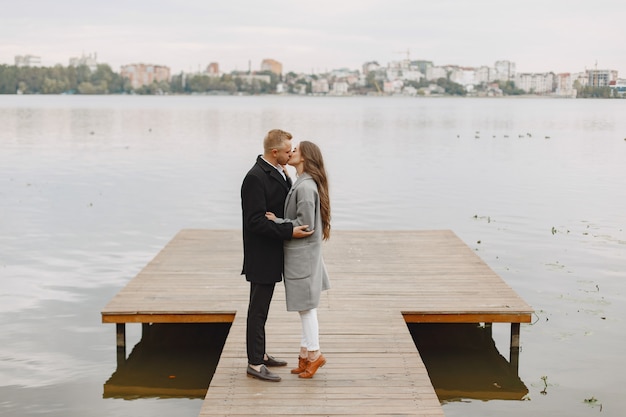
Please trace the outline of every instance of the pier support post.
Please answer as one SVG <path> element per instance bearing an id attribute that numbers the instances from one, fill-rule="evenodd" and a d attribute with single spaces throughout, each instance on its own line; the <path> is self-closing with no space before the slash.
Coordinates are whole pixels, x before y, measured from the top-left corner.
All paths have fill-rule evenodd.
<path id="1" fill-rule="evenodd" d="M 120 367 L 125 363 L 126 357 L 125 331 L 125 323 L 116 323 L 116 336 L 117 358 L 117 366 Z"/>
<path id="2" fill-rule="evenodd" d="M 148 339 L 150 335 L 151 327 L 150 323 L 142 323 L 142 340 L 146 339 L 146 340 Z"/>
<path id="3" fill-rule="evenodd" d="M 520 338 L 520 331 L 521 323 L 511 323 L 510 351 L 510 364 L 516 375 L 518 374 L 519 366 Z"/>

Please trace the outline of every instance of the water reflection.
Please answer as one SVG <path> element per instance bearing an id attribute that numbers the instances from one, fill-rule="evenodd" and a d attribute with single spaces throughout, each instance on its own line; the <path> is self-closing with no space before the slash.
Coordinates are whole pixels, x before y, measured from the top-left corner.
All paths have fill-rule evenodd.
<path id="1" fill-rule="evenodd" d="M 144 332 L 141 340 L 133 349 L 126 361 L 119 362 L 116 370 L 104 385 L 103 398 L 120 398 L 128 400 L 143 398 L 204 398 L 218 363 L 231 323 L 199 323 L 177 324 L 151 324 L 148 331 Z"/>
<path id="2" fill-rule="evenodd" d="M 441 403 L 466 399 L 489 400 L 524 400 L 529 391 L 518 375 L 516 366 L 508 362 L 498 351 L 489 328 L 473 324 L 408 323 L 411 334 L 429 374 L 432 384 Z"/>

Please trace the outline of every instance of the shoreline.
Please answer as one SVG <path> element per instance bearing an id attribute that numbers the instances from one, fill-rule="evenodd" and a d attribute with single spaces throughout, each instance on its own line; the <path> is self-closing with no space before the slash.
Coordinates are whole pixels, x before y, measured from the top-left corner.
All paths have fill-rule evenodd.
<path id="1" fill-rule="evenodd" d="M 531 94 L 515 95 L 492 96 L 482 95 L 467 95 L 463 96 L 453 95 L 414 95 L 392 94 L 344 94 L 340 95 L 330 94 L 229 94 L 202 93 L 182 94 L 76 94 L 62 94 L 0 94 L 0 97 L 60 97 L 122 97 L 126 96 L 131 97 L 304 97 L 311 98 L 327 97 L 336 98 L 352 98 L 357 97 L 372 98 L 403 98 L 426 99 L 456 98 L 459 99 L 571 99 L 594 100 L 618 100 L 626 98 L 612 97 L 580 97 L 549 95 L 535 95 Z"/>

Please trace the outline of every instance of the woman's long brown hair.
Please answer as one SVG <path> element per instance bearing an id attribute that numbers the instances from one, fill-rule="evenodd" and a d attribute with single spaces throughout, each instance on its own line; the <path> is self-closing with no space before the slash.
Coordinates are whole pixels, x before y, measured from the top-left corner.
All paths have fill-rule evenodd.
<path id="1" fill-rule="evenodd" d="M 323 159 L 321 152 L 318 146 L 311 142 L 307 141 L 302 141 L 298 145 L 304 161 L 303 168 L 304 172 L 308 173 L 313 178 L 317 185 L 320 198 L 320 207 L 322 226 L 323 240 L 329 239 L 331 226 L 330 224 L 331 216 L 329 192 L 328 181 Z"/>

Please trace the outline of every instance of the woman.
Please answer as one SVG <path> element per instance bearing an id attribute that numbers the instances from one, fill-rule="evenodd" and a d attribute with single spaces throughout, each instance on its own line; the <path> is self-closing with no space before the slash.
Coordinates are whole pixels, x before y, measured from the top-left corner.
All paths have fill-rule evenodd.
<path id="1" fill-rule="evenodd" d="M 286 198 L 285 205 L 285 219 L 276 218 L 273 213 L 267 213 L 265 217 L 278 223 L 289 221 L 295 226 L 306 225 L 315 232 L 309 237 L 284 242 L 284 277 L 287 311 L 299 311 L 302 327 L 302 337 L 298 365 L 291 373 L 298 374 L 300 378 L 312 378 L 318 369 L 326 363 L 326 358 L 320 353 L 317 309 L 320 300 L 321 292 L 330 288 L 328 276 L 321 252 L 321 243 L 330 237 L 330 206 L 327 177 L 321 152 L 318 146 L 308 141 L 303 141 L 293 152 L 287 164 L 296 168 L 297 178 Z"/>

